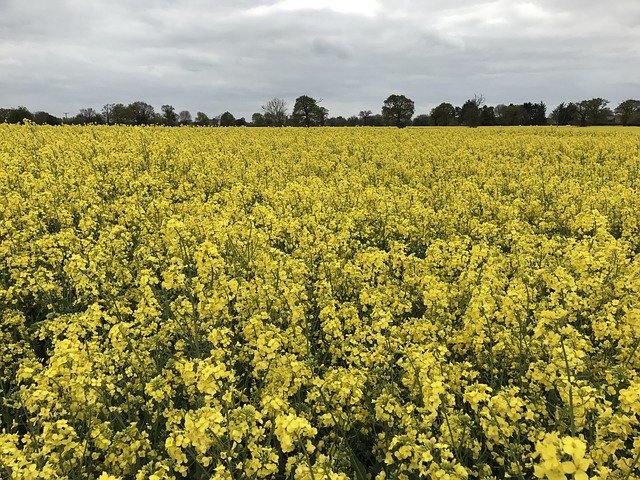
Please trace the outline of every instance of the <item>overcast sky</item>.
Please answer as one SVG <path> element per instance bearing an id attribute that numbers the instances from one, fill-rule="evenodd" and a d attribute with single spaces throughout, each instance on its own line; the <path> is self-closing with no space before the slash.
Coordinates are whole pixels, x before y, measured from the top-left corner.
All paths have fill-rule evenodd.
<path id="1" fill-rule="evenodd" d="M 273 96 L 284 98 L 292 106 L 296 96 L 307 94 L 321 100 L 332 116 L 356 114 L 365 108 L 379 113 L 383 100 L 391 93 L 405 94 L 416 102 L 416 114 L 425 113 L 443 100 L 459 105 L 475 94 L 483 94 L 488 104 L 545 100 L 550 110 L 560 102 L 603 96 L 615 107 L 621 100 L 640 97 L 640 0 L 458 0 L 108 0 L 0 0 L 0 107 L 24 105 L 31 110 L 45 110 L 60 116 L 89 106 L 99 110 L 105 103 L 144 100 L 158 109 L 163 104 L 171 104 L 178 110 L 202 111 L 212 116 L 228 111 L 248 118 Z"/>

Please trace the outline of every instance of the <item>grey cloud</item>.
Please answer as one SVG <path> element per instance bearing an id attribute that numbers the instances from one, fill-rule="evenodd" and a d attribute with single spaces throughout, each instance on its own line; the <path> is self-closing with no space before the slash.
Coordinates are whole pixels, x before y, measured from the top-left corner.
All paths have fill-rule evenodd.
<path id="1" fill-rule="evenodd" d="M 421 112 L 444 100 L 459 104 L 475 93 L 484 93 L 490 103 L 545 100 L 551 106 L 562 101 L 601 96 L 617 102 L 630 97 L 640 97 L 640 27 L 640 1 L 624 0 L 604 3 L 593 0 L 462 0 L 454 3 L 443 0 L 380 0 L 367 16 L 353 13 L 358 0 L 335 0 L 336 8 L 307 9 L 295 0 L 295 8 L 266 9 L 267 14 L 251 14 L 253 8 L 279 3 L 272 1 L 226 0 L 132 1 L 8 0 L 0 2 L 0 107 L 22 104 L 32 109 L 44 109 L 56 114 L 111 102 L 145 100 L 157 107 L 168 102 L 178 109 L 201 110 L 214 115 L 227 110 L 247 118 L 272 96 L 285 97 L 291 105 L 297 96 L 305 93 L 322 99 L 332 115 L 350 115 L 367 108 L 378 112 L 383 99 L 391 93 L 403 93 L 414 99 Z M 329 0 L 319 1 L 315 5 L 329 5 Z"/>
<path id="2" fill-rule="evenodd" d="M 348 49 L 341 45 L 325 38 L 314 38 L 312 42 L 312 49 L 319 54 L 332 56 L 341 59 L 347 59 L 350 55 Z"/>

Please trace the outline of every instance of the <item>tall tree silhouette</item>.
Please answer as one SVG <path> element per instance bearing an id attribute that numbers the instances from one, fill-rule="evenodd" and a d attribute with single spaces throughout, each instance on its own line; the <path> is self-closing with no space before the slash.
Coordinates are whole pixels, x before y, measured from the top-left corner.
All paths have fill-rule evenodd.
<path id="1" fill-rule="evenodd" d="M 284 126 L 287 120 L 287 105 L 286 101 L 280 98 L 274 97 L 262 106 L 264 121 L 267 125 L 276 126 Z"/>
<path id="2" fill-rule="evenodd" d="M 388 125 L 394 125 L 400 128 L 409 125 L 415 110 L 414 102 L 405 96 L 397 94 L 392 94 L 384 101 L 382 109 L 382 115 Z"/>
<path id="3" fill-rule="evenodd" d="M 302 95 L 296 99 L 293 109 L 292 116 L 294 120 L 297 124 L 301 124 L 307 127 L 320 124 L 321 117 L 325 113 L 320 111 L 320 106 L 318 105 L 318 101 L 311 97 L 306 95 Z"/>

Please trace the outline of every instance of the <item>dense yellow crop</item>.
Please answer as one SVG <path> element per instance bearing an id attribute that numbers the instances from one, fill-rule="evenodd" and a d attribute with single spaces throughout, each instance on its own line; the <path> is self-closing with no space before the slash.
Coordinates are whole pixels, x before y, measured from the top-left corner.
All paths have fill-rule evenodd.
<path id="1" fill-rule="evenodd" d="M 0 478 L 81 479 L 249 478 L 342 479 L 587 478 L 636 479 L 640 476 L 640 130 L 626 129 L 522 128 L 502 129 L 218 129 L 143 127 L 48 127 L 0 125 L 0 435 Z"/>

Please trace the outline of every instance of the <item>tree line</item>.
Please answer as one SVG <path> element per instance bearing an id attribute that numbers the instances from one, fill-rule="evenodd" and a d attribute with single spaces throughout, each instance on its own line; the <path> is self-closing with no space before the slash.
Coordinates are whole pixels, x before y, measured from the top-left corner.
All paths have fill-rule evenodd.
<path id="1" fill-rule="evenodd" d="M 602 98 L 596 98 L 574 102 L 561 103 L 547 115 L 547 108 L 544 102 L 533 103 L 486 105 L 483 95 L 476 95 L 459 106 L 444 102 L 427 112 L 416 115 L 414 102 L 404 95 L 394 94 L 384 100 L 380 113 L 374 113 L 370 110 L 362 110 L 356 115 L 330 117 L 328 109 L 321 105 L 321 101 L 307 95 L 297 97 L 290 114 L 287 102 L 280 98 L 273 98 L 267 102 L 248 120 L 243 117 L 236 118 L 229 110 L 217 116 L 211 116 L 199 111 L 193 117 L 188 110 L 177 111 L 172 105 L 162 105 L 158 113 L 151 104 L 141 101 L 136 101 L 126 105 L 122 103 L 105 104 L 99 112 L 92 108 L 81 109 L 77 114 L 60 118 L 43 111 L 30 112 L 26 107 L 0 108 L 0 123 L 19 123 L 27 120 L 40 124 L 58 125 L 65 124 L 105 124 L 187 126 L 354 126 L 470 126 L 561 125 L 590 126 L 595 125 L 640 125 L 640 100 L 631 99 L 623 101 L 613 109 L 608 106 L 610 102 Z"/>

